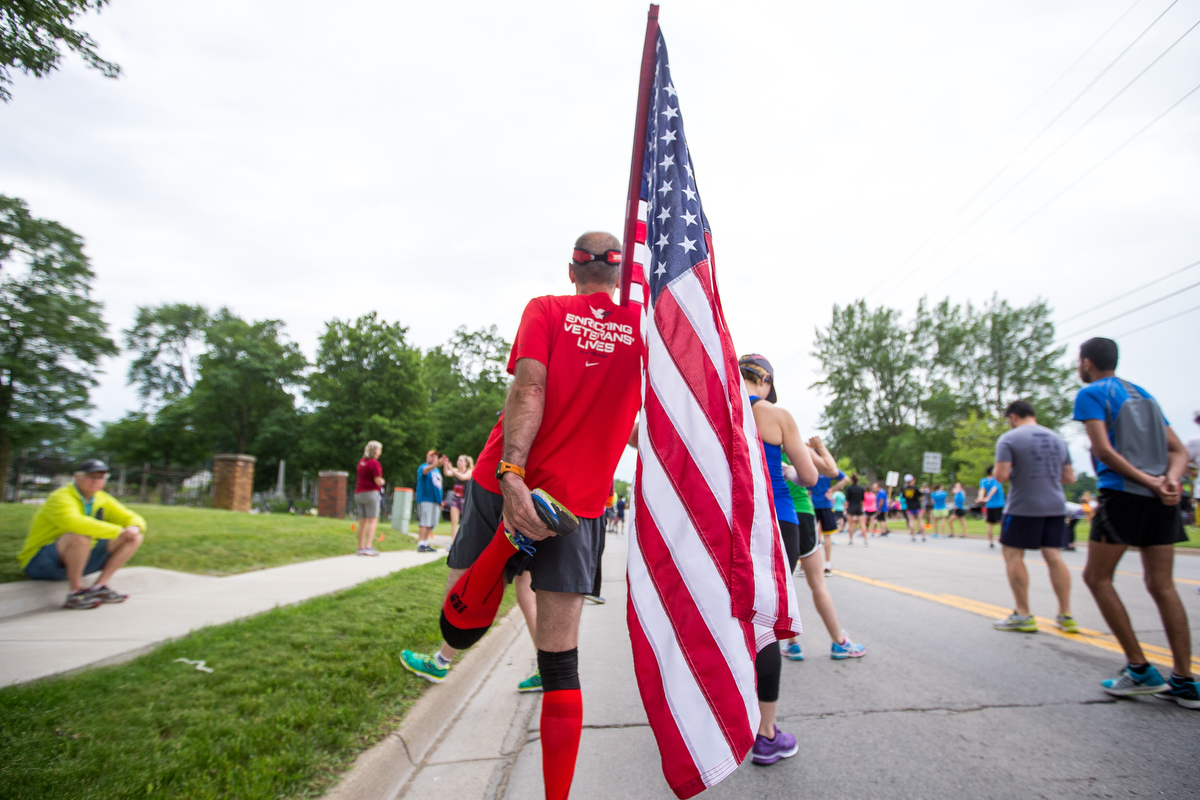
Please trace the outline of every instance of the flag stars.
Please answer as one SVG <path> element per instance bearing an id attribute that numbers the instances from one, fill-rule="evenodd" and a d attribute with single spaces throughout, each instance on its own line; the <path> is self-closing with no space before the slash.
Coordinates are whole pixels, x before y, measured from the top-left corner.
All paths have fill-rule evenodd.
<path id="1" fill-rule="evenodd" d="M 672 181 L 664 181 L 662 185 L 658 190 L 663 195 L 673 190 Z"/>
<path id="2" fill-rule="evenodd" d="M 668 106 L 663 112 L 661 112 L 663 116 L 667 117 L 668 120 L 678 117 L 678 112 L 677 108 L 673 108 Z"/>
<path id="3" fill-rule="evenodd" d="M 689 180 L 694 180 L 694 176 L 690 163 L 684 165 L 688 175 Z"/>
<path id="4" fill-rule="evenodd" d="M 672 130 L 668 129 L 664 133 L 664 135 L 658 138 L 665 143 L 675 142 L 676 138 L 676 133 Z"/>
<path id="5" fill-rule="evenodd" d="M 660 262 L 657 269 L 653 272 L 657 276 L 663 276 L 666 272 L 666 266 L 665 262 Z"/>
<path id="6" fill-rule="evenodd" d="M 663 91 L 667 92 L 669 96 L 673 98 L 677 96 L 677 92 L 673 86 L 674 85 L 669 83 L 667 86 L 663 87 Z"/>
<path id="7" fill-rule="evenodd" d="M 685 253 L 697 250 L 696 249 L 695 244 L 696 240 L 689 239 L 685 236 L 682 241 L 677 243 L 678 245 L 682 247 Z"/>
<path id="8" fill-rule="evenodd" d="M 664 156 L 663 161 L 658 165 L 664 169 L 675 165 L 674 156 L 669 154 Z"/>
<path id="9" fill-rule="evenodd" d="M 657 217 L 661 223 L 665 221 L 672 216 L 669 208 L 664 207 L 661 212 Z"/>
<path id="10" fill-rule="evenodd" d="M 662 233 L 660 237 L 656 243 L 655 243 L 657 247 L 661 250 L 670 243 L 666 234 Z"/>
<path id="11" fill-rule="evenodd" d="M 682 218 L 688 226 L 696 224 L 697 216 L 686 211 L 682 214 Z"/>
<path id="12" fill-rule="evenodd" d="M 689 201 L 695 201 L 697 197 L 696 192 L 689 187 L 684 187 L 682 191 Z"/>

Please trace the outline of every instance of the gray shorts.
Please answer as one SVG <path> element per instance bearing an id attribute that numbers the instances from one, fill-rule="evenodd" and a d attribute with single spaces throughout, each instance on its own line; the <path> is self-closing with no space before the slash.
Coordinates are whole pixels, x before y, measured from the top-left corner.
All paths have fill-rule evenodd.
<path id="1" fill-rule="evenodd" d="M 375 490 L 371 492 L 355 492 L 354 499 L 357 519 L 363 519 L 378 518 L 380 513 L 380 508 L 381 494 Z"/>
<path id="2" fill-rule="evenodd" d="M 440 519 L 440 504 L 431 502 L 422 502 L 418 504 L 418 526 L 430 528 L 436 527 Z"/>
<path id="3" fill-rule="evenodd" d="M 515 554 L 506 567 L 506 577 L 510 582 L 519 572 L 530 571 L 532 588 L 537 591 L 589 594 L 595 590 L 600 557 L 603 550 L 605 531 L 604 518 L 581 518 L 579 528 L 568 537 L 552 537 L 535 543 L 536 554 L 531 558 L 522 553 Z M 503 498 L 473 483 L 469 486 L 458 533 L 449 552 L 447 563 L 451 569 L 468 569 L 492 540 L 498 528 L 503 513 Z"/>

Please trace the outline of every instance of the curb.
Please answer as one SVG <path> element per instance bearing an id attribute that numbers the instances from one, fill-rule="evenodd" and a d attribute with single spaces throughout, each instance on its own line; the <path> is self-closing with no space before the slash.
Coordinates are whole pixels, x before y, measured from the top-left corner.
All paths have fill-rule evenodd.
<path id="1" fill-rule="evenodd" d="M 489 675 L 496 664 L 526 626 L 518 605 L 513 607 L 453 669 L 443 683 L 432 686 L 411 707 L 398 729 L 358 756 L 345 775 L 325 796 L 325 800 L 395 800 L 431 751 Z"/>

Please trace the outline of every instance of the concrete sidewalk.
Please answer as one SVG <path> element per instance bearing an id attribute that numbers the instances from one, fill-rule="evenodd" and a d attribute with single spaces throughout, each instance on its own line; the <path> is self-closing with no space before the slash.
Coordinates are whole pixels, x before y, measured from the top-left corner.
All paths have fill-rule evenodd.
<path id="1" fill-rule="evenodd" d="M 946 799 L 1111 796 L 1191 797 L 1200 781 L 1200 770 L 1191 754 L 1200 743 L 1199 713 L 1153 698 L 1119 701 L 1102 693 L 1098 681 L 1115 675 L 1122 663 L 1119 655 L 1055 636 L 1000 633 L 977 614 L 841 577 L 828 580 L 843 626 L 869 647 L 866 658 L 846 662 L 829 659 L 829 637 L 816 613 L 803 577 L 796 581 L 804 628 L 805 662 L 783 664 L 778 727 L 797 735 L 801 754 L 766 769 L 748 763 L 702 797 L 725 798 L 788 796 Z M 662 776 L 659 753 L 638 696 L 625 620 L 627 536 L 609 536 L 604 561 L 606 605 L 583 608 L 579 666 L 584 695 L 584 728 L 572 800 L 669 800 L 674 797 Z M 451 723 L 398 794 L 378 794 L 380 800 L 452 797 L 463 800 L 542 797 L 538 695 L 519 695 L 515 685 L 535 668 L 535 651 L 526 632 L 518 633 L 469 701 L 449 717 Z M 959 549 L 990 557 L 985 545 L 954 541 L 905 554 L 893 547 L 839 548 L 839 567 L 862 575 L 926 581 L 928 590 L 956 590 L 966 595 L 1004 587 L 1002 562 L 951 555 Z M 1157 617 L 1138 594 L 1140 580 L 1131 574 L 1120 578 L 1140 635 L 1151 637 Z M 1085 588 L 1075 585 L 1081 613 L 1092 616 Z M 1047 581 L 1033 569 L 1035 586 Z"/>
<path id="2" fill-rule="evenodd" d="M 412 551 L 389 552 L 374 558 L 347 555 L 222 577 L 203 576 L 147 567 L 127 567 L 118 572 L 113 582 L 115 588 L 131 595 L 125 603 L 85 610 L 69 610 L 60 608 L 68 589 L 67 582 L 24 581 L 0 584 L 0 685 L 23 682 L 85 667 L 125 661 L 166 640 L 178 638 L 197 628 L 231 621 L 357 585 L 362 582 L 441 558 L 445 550 L 430 555 Z"/>

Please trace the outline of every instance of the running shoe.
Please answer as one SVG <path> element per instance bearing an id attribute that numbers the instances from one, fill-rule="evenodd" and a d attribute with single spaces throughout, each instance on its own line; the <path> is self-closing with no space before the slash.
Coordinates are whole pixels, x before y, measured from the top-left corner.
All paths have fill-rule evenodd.
<path id="1" fill-rule="evenodd" d="M 522 681 L 518 685 L 518 691 L 522 693 L 539 692 L 543 691 L 542 682 L 540 675 L 540 671 L 536 671 L 533 675 Z"/>
<path id="2" fill-rule="evenodd" d="M 843 641 L 841 644 L 835 643 L 831 643 L 831 658 L 837 660 L 841 660 L 849 658 L 858 658 L 865 655 L 865 646 L 860 644 L 853 643 L 843 631 Z"/>
<path id="3" fill-rule="evenodd" d="M 996 622 L 992 625 L 996 630 L 1005 631 L 1016 631 L 1030 633 L 1036 633 L 1038 629 L 1036 621 L 1033 616 L 1026 616 L 1020 615 L 1015 612 L 1005 619 Z"/>
<path id="4" fill-rule="evenodd" d="M 993 543 L 989 543 L 989 548 L 993 548 L 994 550 L 995 544 Z"/>
<path id="5" fill-rule="evenodd" d="M 594 604 L 601 605 L 606 603 L 606 599 L 601 596 L 597 595 L 593 595 L 585 594 L 584 599 Z"/>
<path id="6" fill-rule="evenodd" d="M 113 590 L 106 585 L 94 585 L 90 590 L 92 596 L 101 602 L 113 604 L 123 602 L 128 599 L 129 595 L 119 593 Z"/>
<path id="7" fill-rule="evenodd" d="M 358 548 L 355 555 L 362 556 L 366 555 L 365 550 L 365 548 Z M 418 546 L 418 551 L 420 551 L 420 546 Z"/>
<path id="8" fill-rule="evenodd" d="M 804 660 L 801 647 L 798 643 L 792 642 L 783 647 L 781 650 L 782 655 L 786 658 L 793 661 L 800 661 Z"/>
<path id="9" fill-rule="evenodd" d="M 1200 684 L 1193 678 L 1185 678 L 1172 674 L 1164 690 L 1156 694 L 1157 697 L 1167 700 L 1173 700 L 1183 707 L 1191 709 L 1200 709 Z"/>
<path id="10" fill-rule="evenodd" d="M 832 567 L 825 567 L 824 572 L 824 576 L 828 577 L 832 576 L 834 574 L 831 568 Z"/>
<path id="11" fill-rule="evenodd" d="M 1147 665 L 1144 672 L 1136 672 L 1127 665 L 1116 678 L 1101 681 L 1102 688 L 1111 695 L 1118 696 L 1131 696 L 1163 693 L 1168 685 L 1154 666 Z"/>
<path id="12" fill-rule="evenodd" d="M 364 549 L 364 555 L 374 557 L 380 556 L 382 554 L 373 547 L 369 547 Z M 429 551 L 432 552 L 433 548 L 428 548 Z"/>
<path id="13" fill-rule="evenodd" d="M 771 765 L 784 758 L 790 758 L 798 753 L 798 745 L 794 736 L 781 731 L 776 727 L 774 737 L 769 739 L 761 734 L 757 735 L 752 750 L 752 762 L 759 765 Z"/>
<path id="14" fill-rule="evenodd" d="M 1073 617 L 1069 615 L 1057 615 L 1055 621 L 1056 627 L 1065 632 L 1075 634 L 1080 632 L 1077 624 Z"/>
<path id="15" fill-rule="evenodd" d="M 448 672 L 448 668 L 439 667 L 433 656 L 424 654 L 415 653 L 406 649 L 400 655 L 403 666 L 411 672 L 434 684 L 443 682 Z"/>
<path id="16" fill-rule="evenodd" d="M 68 594 L 62 608 L 73 609 L 90 609 L 98 606 L 103 602 L 99 599 L 94 597 L 90 588 L 82 588 L 74 592 Z"/>

